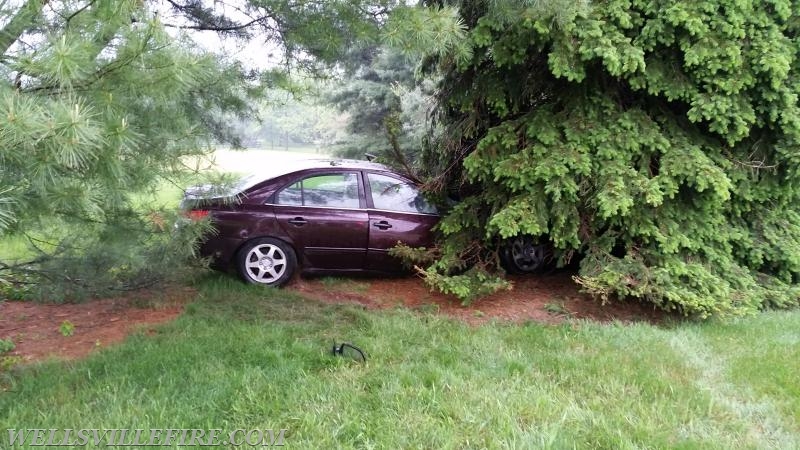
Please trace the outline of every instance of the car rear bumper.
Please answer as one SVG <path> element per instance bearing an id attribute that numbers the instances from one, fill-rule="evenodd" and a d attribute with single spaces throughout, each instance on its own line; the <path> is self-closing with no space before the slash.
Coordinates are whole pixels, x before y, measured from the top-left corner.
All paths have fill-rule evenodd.
<path id="1" fill-rule="evenodd" d="M 229 238 L 216 236 L 212 236 L 201 244 L 200 249 L 200 256 L 210 258 L 212 267 L 221 268 L 226 268 L 232 265 L 236 252 L 244 240 L 240 239 Z"/>

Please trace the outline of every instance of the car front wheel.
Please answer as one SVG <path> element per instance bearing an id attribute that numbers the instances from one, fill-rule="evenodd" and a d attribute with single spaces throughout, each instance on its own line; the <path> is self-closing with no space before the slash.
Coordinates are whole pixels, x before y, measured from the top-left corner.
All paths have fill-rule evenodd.
<path id="1" fill-rule="evenodd" d="M 297 265 L 296 255 L 291 246 L 281 240 L 270 238 L 259 238 L 248 242 L 237 252 L 237 265 L 238 271 L 243 280 L 249 283 L 271 286 L 281 286 L 291 279 Z"/>
<path id="2" fill-rule="evenodd" d="M 529 236 L 519 236 L 509 240 L 504 244 L 500 250 L 501 262 L 506 271 L 512 274 L 518 274 L 535 273 L 540 272 L 551 265 L 553 258 L 553 253 L 551 244 L 538 242 Z"/>

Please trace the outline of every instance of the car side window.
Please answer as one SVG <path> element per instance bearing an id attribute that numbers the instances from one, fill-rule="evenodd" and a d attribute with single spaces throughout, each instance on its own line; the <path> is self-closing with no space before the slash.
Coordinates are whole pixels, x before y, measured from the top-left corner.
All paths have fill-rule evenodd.
<path id="1" fill-rule="evenodd" d="M 339 173 L 335 174 L 325 174 L 308 177 L 285 188 L 276 194 L 276 204 L 281 205 L 326 207 L 341 208 L 359 208 L 358 175 L 354 173 Z"/>
<path id="2" fill-rule="evenodd" d="M 302 182 L 297 182 L 292 185 L 285 188 L 279 192 L 276 198 L 276 203 L 281 205 L 285 205 L 302 206 L 303 202 L 302 195 Z"/>
<path id="3" fill-rule="evenodd" d="M 436 208 L 428 202 L 415 186 L 411 184 L 393 177 L 370 173 L 368 177 L 374 208 L 391 211 L 416 213 L 427 214 L 437 214 Z"/>

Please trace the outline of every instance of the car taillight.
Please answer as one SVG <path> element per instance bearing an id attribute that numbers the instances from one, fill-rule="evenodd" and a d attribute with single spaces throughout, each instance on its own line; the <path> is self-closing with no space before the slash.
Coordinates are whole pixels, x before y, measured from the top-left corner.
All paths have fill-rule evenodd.
<path id="1" fill-rule="evenodd" d="M 209 215 L 209 211 L 207 210 L 191 210 L 186 213 L 186 216 L 190 219 L 194 221 L 199 221 L 205 218 Z"/>

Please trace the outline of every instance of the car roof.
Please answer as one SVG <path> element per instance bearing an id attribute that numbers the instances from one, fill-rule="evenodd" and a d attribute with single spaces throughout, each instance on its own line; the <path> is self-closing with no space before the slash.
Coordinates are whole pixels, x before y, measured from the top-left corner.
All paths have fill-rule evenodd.
<path id="1" fill-rule="evenodd" d="M 220 186 L 212 184 L 193 186 L 184 190 L 184 198 L 218 198 L 234 196 L 242 193 L 264 182 L 287 175 L 307 170 L 324 169 L 371 170 L 390 173 L 405 178 L 402 174 L 399 174 L 387 166 L 367 161 L 348 159 L 324 158 L 322 159 L 306 159 L 284 160 L 268 167 L 260 168 L 241 175 L 239 179 L 231 185 L 224 185 Z"/>
<path id="2" fill-rule="evenodd" d="M 301 171 L 313 169 L 340 169 L 363 170 L 373 170 L 393 172 L 391 168 L 381 164 L 367 161 L 348 159 L 325 158 L 321 159 L 300 159 L 287 161 L 283 161 L 270 167 L 262 168 L 252 171 L 241 180 L 237 187 L 238 191 L 244 191 L 264 181 Z"/>

